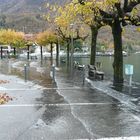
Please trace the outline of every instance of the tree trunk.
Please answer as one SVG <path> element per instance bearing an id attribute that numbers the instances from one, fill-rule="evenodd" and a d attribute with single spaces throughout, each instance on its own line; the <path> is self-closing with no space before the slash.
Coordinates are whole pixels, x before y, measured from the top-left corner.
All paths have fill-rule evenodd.
<path id="1" fill-rule="evenodd" d="M 60 58 L 59 57 L 59 45 L 60 44 L 56 43 L 56 59 Z"/>
<path id="2" fill-rule="evenodd" d="M 90 63 L 91 65 L 95 65 L 96 55 L 96 46 L 98 31 L 98 29 L 92 26 L 91 27 L 91 50 Z"/>
<path id="3" fill-rule="evenodd" d="M 27 49 L 27 58 L 29 61 L 29 50 L 30 46 L 28 44 Z"/>
<path id="4" fill-rule="evenodd" d="M 1 47 L 1 59 L 3 59 L 3 47 Z"/>
<path id="5" fill-rule="evenodd" d="M 50 61 L 51 59 L 51 66 L 53 63 L 53 43 L 49 44 L 51 45 L 51 56 Z"/>
<path id="6" fill-rule="evenodd" d="M 53 44 L 51 42 L 51 58 L 53 58 Z"/>
<path id="7" fill-rule="evenodd" d="M 116 19 L 113 24 L 112 27 L 112 32 L 114 40 L 114 60 L 113 64 L 114 74 L 114 82 L 113 80 L 114 85 L 118 84 L 122 84 L 123 82 L 123 61 L 122 46 L 122 30 L 121 25 L 119 19 Z"/>
<path id="8" fill-rule="evenodd" d="M 59 43 L 57 41 L 56 46 L 56 63 L 58 67 L 59 65 Z"/>
<path id="9" fill-rule="evenodd" d="M 40 50 L 41 56 L 41 60 L 43 60 L 43 53 L 42 46 L 40 46 Z"/>
<path id="10" fill-rule="evenodd" d="M 14 48 L 14 56 L 16 56 L 16 48 L 14 46 L 13 50 Z"/>
<path id="11" fill-rule="evenodd" d="M 68 42 L 67 47 L 67 63 L 69 66 L 69 58 L 70 48 L 70 44 Z"/>

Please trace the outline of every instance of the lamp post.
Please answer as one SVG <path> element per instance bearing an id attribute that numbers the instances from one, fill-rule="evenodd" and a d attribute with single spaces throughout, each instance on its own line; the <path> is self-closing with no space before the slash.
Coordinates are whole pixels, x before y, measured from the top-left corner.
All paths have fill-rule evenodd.
<path id="1" fill-rule="evenodd" d="M 58 33 L 56 32 L 58 32 L 58 28 L 54 29 L 57 31 L 55 32 L 56 38 L 56 65 L 59 66 L 59 61 L 60 57 L 59 54 L 60 50 L 59 41 Z"/>
<path id="2" fill-rule="evenodd" d="M 60 50 L 59 41 L 58 35 L 57 34 L 57 38 L 56 49 L 56 61 L 58 67 L 59 65 L 60 55 L 59 54 Z"/>
<path id="3" fill-rule="evenodd" d="M 72 24 L 74 23 L 70 24 L 72 32 L 71 37 L 71 71 L 73 71 L 73 60 L 74 48 L 74 43 L 73 34 L 73 30 L 74 24 Z"/>
<path id="4" fill-rule="evenodd" d="M 43 60 L 43 48 L 41 44 L 40 49 L 41 61 Z"/>

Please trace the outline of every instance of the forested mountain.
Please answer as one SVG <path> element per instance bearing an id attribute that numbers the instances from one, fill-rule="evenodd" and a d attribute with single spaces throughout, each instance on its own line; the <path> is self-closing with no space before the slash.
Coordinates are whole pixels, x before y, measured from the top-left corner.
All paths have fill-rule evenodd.
<path id="1" fill-rule="evenodd" d="M 0 27 L 3 28 L 13 28 L 17 30 L 28 32 L 38 32 L 46 29 L 47 23 L 42 16 L 46 11 L 47 10 L 45 6 L 47 4 L 45 3 L 56 4 L 54 3 L 58 4 L 63 5 L 67 0 L 30 0 L 0 0 Z"/>
<path id="2" fill-rule="evenodd" d="M 45 11 L 46 10 L 45 5 L 45 3 L 55 4 L 55 3 L 63 5 L 67 0 L 0 0 L 0 11 L 2 14 L 6 14 L 25 13 L 23 12 L 32 13 L 41 13 Z"/>
<path id="3" fill-rule="evenodd" d="M 42 16 L 43 15 L 48 12 L 46 7 L 46 3 L 63 5 L 72 0 L 0 0 L 0 28 L 12 28 L 19 31 L 23 31 L 26 33 L 33 33 L 40 32 L 47 29 L 47 23 Z M 123 34 L 123 41 L 125 45 L 129 45 L 130 44 L 133 46 L 139 46 L 140 44 L 140 39 L 139 41 L 140 35 L 140 33 L 136 31 L 136 28 L 131 26 L 127 26 L 124 31 Z M 101 45 L 102 44 L 107 44 L 105 45 L 109 47 L 113 46 L 111 42 L 112 42 L 112 37 L 111 30 L 106 27 L 105 28 L 100 30 L 98 39 Z"/>

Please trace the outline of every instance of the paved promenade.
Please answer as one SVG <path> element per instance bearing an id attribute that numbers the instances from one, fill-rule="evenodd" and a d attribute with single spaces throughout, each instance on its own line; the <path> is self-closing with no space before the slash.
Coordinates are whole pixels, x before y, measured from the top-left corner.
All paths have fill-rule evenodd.
<path id="1" fill-rule="evenodd" d="M 9 82 L 0 84 L 0 92 L 5 93 L 13 99 L 7 103 L 0 106 L 0 140 L 42 140 L 85 139 L 100 139 L 113 137 L 118 140 L 127 139 L 129 140 L 134 139 L 139 139 L 140 133 L 140 120 L 139 113 L 132 104 L 130 106 L 128 101 L 131 101 L 129 97 L 123 100 L 120 95 L 116 96 L 113 91 L 106 88 L 104 84 L 100 82 L 90 81 L 87 79 L 84 87 L 82 84 L 82 76 L 80 71 L 75 71 L 73 78 L 69 76 L 66 72 L 67 71 L 57 67 L 55 83 L 50 76 L 50 69 L 49 62 L 45 62 L 45 63 L 42 67 L 39 62 L 35 61 L 29 62 L 30 66 L 30 81 L 26 82 L 24 81 L 23 72 L 25 62 L 21 61 L 20 62 L 12 61 L 12 63 L 9 68 L 5 66 L 5 71 L 3 71 L 2 67 L 5 62 L 1 62 L 1 69 L 0 80 L 5 80 Z M 12 76 L 14 71 L 17 76 Z M 111 92 L 107 94 L 108 89 Z"/>

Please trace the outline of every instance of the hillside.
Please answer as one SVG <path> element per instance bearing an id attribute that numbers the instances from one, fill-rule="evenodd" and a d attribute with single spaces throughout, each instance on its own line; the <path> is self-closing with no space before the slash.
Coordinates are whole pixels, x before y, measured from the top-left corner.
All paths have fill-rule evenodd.
<path id="1" fill-rule="evenodd" d="M 46 3 L 55 4 L 55 3 L 63 5 L 67 0 L 30 0 L 0 0 L 0 27 L 3 28 L 3 27 L 8 28 L 13 28 L 20 31 L 24 31 L 28 33 L 31 32 L 38 32 L 46 29 L 47 25 L 47 23 L 42 17 L 43 14 L 47 12 L 45 7 Z"/>
<path id="2" fill-rule="evenodd" d="M 44 31 L 47 27 L 47 23 L 42 16 L 44 13 L 48 12 L 46 8 L 45 7 L 46 3 L 55 4 L 55 3 L 61 5 L 71 0 L 0 0 L 0 28 L 12 28 L 18 31 L 23 31 L 26 33 L 34 33 Z M 123 33 L 123 44 L 127 45 L 136 46 L 139 50 L 140 43 L 140 39 L 139 41 L 140 35 L 140 33 L 136 31 L 136 28 L 131 26 L 129 28 L 128 25 L 125 29 L 125 30 Z M 104 44 L 109 47 L 112 47 L 113 38 L 112 37 L 111 29 L 106 27 L 104 28 L 102 28 L 99 32 L 98 40 L 99 44 Z"/>
<path id="3" fill-rule="evenodd" d="M 135 26 L 125 26 L 127 27 L 123 28 L 122 38 L 123 44 L 123 49 L 126 49 L 128 47 L 134 51 L 139 51 L 140 49 L 140 32 L 137 31 L 137 27 Z M 111 47 L 112 49 L 114 45 L 113 44 L 113 39 L 112 32 L 110 27 L 104 26 L 106 27 L 102 27 L 99 31 L 98 36 L 98 41 L 97 41 L 100 47 L 100 44 L 102 47 L 102 45 L 106 47 L 111 49 Z"/>
<path id="4" fill-rule="evenodd" d="M 17 14 L 21 13 L 19 14 L 24 13 L 41 13 L 46 11 L 45 4 L 46 3 L 55 4 L 55 3 L 59 4 L 63 4 L 68 0 L 56 0 L 58 1 L 54 0 L 0 0 L 0 10 L 2 14 L 15 14 L 19 13 Z"/>

